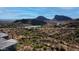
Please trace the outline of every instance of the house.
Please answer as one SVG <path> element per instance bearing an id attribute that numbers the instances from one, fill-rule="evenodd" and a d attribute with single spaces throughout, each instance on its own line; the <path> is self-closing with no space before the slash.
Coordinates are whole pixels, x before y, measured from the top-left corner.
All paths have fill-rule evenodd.
<path id="1" fill-rule="evenodd" d="M 8 34 L 4 33 L 1 32 L 0 35 L 0 50 L 3 51 L 15 51 L 16 50 L 16 46 L 17 42 L 15 39 L 10 39 L 8 38 Z"/>
<path id="2" fill-rule="evenodd" d="M 26 29 L 34 29 L 41 28 L 41 26 L 39 25 L 35 25 L 37 26 L 25 26 Z"/>

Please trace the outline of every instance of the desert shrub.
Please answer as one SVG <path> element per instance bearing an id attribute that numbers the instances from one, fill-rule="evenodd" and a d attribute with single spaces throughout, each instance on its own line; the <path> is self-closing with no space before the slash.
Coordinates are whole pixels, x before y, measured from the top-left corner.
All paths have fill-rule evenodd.
<path id="1" fill-rule="evenodd" d="M 79 37 L 79 30 L 76 30 L 75 33 L 75 35 L 78 39 Z"/>

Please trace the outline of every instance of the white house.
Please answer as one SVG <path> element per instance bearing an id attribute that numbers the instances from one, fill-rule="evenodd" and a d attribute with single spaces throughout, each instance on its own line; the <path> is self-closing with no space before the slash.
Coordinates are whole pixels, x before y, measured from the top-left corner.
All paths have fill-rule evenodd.
<path id="1" fill-rule="evenodd" d="M 41 28 L 41 26 L 39 25 L 35 25 L 37 26 L 25 26 L 26 29 L 34 29 Z"/>

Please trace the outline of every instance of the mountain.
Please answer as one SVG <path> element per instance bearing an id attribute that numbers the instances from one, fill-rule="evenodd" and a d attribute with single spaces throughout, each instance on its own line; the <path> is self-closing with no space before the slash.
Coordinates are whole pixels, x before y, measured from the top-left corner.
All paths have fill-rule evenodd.
<path id="1" fill-rule="evenodd" d="M 31 23 L 33 25 L 43 25 L 47 23 L 43 20 L 34 19 L 36 20 L 32 20 Z"/>
<path id="2" fill-rule="evenodd" d="M 43 21 L 46 20 L 50 20 L 46 18 L 47 17 L 41 16 L 39 16 L 35 19 L 38 20 Z"/>
<path id="3" fill-rule="evenodd" d="M 43 16 L 39 16 L 30 22 L 32 23 L 30 24 L 35 25 L 42 25 L 46 24 L 46 21 L 51 19 L 47 19 L 47 18 Z"/>
<path id="4" fill-rule="evenodd" d="M 15 20 L 14 23 L 25 23 L 23 24 L 28 23 L 32 20 L 34 19 L 21 19 L 19 20 Z"/>
<path id="5" fill-rule="evenodd" d="M 46 24 L 46 20 L 50 20 L 42 16 L 38 16 L 37 18 L 31 19 L 23 19 L 14 21 L 14 23 L 21 23 L 28 24 L 37 25 L 41 25 Z"/>
<path id="6" fill-rule="evenodd" d="M 61 15 L 55 15 L 54 19 L 52 20 L 61 21 L 69 21 L 73 19 L 67 16 Z"/>
<path id="7" fill-rule="evenodd" d="M 79 18 L 76 18 L 78 19 L 74 19 L 77 21 L 79 21 Z"/>

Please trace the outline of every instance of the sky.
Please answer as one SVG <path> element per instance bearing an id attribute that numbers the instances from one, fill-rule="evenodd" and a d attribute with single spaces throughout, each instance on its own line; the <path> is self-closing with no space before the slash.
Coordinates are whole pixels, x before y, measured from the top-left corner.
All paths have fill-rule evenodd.
<path id="1" fill-rule="evenodd" d="M 39 16 L 43 16 L 49 18 L 50 19 L 54 19 L 52 18 L 56 15 L 63 15 L 68 16 L 74 18 L 79 18 L 79 8 L 77 7 L 0 7 L 0 19 L 9 19 L 13 20 L 17 19 L 30 18 L 34 18 Z"/>

